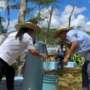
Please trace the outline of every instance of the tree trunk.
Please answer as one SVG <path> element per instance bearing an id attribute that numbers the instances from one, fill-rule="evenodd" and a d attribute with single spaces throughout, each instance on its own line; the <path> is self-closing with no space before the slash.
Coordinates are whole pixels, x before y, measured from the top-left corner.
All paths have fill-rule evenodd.
<path id="1" fill-rule="evenodd" d="M 25 22 L 25 18 L 26 6 L 26 0 L 21 0 L 20 7 L 19 15 L 18 19 L 18 23 L 24 23 Z"/>
<path id="2" fill-rule="evenodd" d="M 50 28 L 52 18 L 53 12 L 53 7 L 51 7 L 50 13 L 50 17 L 48 23 L 47 34 L 46 39 L 46 43 L 48 43 L 48 35 Z"/>
<path id="3" fill-rule="evenodd" d="M 71 20 L 75 7 L 76 6 L 74 6 L 69 17 L 69 23 L 68 28 L 72 27 L 71 26 Z"/>

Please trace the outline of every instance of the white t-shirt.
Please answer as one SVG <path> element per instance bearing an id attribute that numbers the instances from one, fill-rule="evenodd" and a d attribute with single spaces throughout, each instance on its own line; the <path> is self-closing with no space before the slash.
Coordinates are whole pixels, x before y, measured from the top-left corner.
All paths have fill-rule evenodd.
<path id="1" fill-rule="evenodd" d="M 78 53 L 80 54 L 87 51 L 90 50 L 90 35 L 89 35 L 86 33 L 82 31 L 78 30 L 72 30 L 67 33 L 67 38 L 68 42 L 70 42 L 77 41 L 79 46 L 77 50 L 77 54 Z"/>
<path id="2" fill-rule="evenodd" d="M 13 33 L 12 32 L 2 44 L 0 47 L 0 58 L 1 58 L 7 63 L 10 65 L 11 65 L 16 62 L 16 58 L 20 55 L 27 49 L 29 49 L 34 48 L 33 43 L 32 37 L 26 33 L 23 35 L 23 37 L 22 41 L 19 41 L 18 37 L 17 40 L 15 36 L 16 36 L 16 32 Z"/>

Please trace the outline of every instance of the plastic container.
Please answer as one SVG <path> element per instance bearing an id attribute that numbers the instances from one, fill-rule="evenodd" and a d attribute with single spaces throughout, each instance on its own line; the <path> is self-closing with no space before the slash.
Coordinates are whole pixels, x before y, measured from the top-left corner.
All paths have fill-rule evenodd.
<path id="1" fill-rule="evenodd" d="M 14 79 L 14 83 L 15 81 L 14 85 L 14 89 L 17 90 L 22 90 L 23 77 L 21 76 L 16 76 Z M 0 84 L 0 90 L 7 90 L 6 87 L 6 78 L 3 78 Z"/>
<path id="2" fill-rule="evenodd" d="M 57 90 L 57 75 L 44 75 L 43 80 L 43 89 L 41 90 Z"/>
<path id="3" fill-rule="evenodd" d="M 70 61 L 66 64 L 68 65 L 64 65 L 66 66 L 64 67 L 73 68 L 77 66 L 76 62 Z"/>
<path id="4" fill-rule="evenodd" d="M 43 64 L 43 68 L 45 71 L 49 71 L 56 70 L 58 69 L 59 61 L 44 61 Z"/>

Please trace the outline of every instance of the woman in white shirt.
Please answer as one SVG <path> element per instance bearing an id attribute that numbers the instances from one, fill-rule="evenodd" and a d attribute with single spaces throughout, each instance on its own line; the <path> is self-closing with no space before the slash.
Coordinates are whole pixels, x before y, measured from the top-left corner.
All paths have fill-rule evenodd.
<path id="1" fill-rule="evenodd" d="M 1 44 L 0 49 L 0 81 L 4 75 L 6 78 L 7 86 L 7 90 L 14 90 L 14 81 L 15 71 L 12 66 L 12 63 L 13 65 L 16 61 L 16 58 L 26 50 L 28 50 L 34 55 L 42 56 L 43 58 L 43 56 L 38 53 L 35 49 L 33 45 L 34 40 L 35 36 L 36 29 L 37 31 L 39 27 L 30 22 L 27 22 L 23 24 L 17 24 L 16 27 L 17 32 L 12 33 L 9 35 L 8 36 L 5 41 Z"/>
<path id="2" fill-rule="evenodd" d="M 70 30 L 70 31 L 66 28 L 62 28 L 64 29 L 61 29 L 55 32 L 54 37 L 60 39 L 62 43 L 63 42 L 67 47 L 68 45 L 69 49 L 66 54 L 63 61 L 65 62 L 63 63 L 67 63 L 69 59 L 74 53 L 78 53 L 83 56 L 85 57 L 85 62 L 82 68 L 82 84 L 83 90 L 90 90 L 90 36 L 86 33 L 82 31 L 74 29 Z"/>

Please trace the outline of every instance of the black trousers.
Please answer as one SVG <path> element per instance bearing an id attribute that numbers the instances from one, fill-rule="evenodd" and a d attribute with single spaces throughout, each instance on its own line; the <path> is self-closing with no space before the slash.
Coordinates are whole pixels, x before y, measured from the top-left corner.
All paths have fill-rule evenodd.
<path id="1" fill-rule="evenodd" d="M 0 81 L 4 75 L 6 78 L 6 80 L 7 90 L 14 90 L 14 81 L 15 71 L 13 67 L 11 66 L 10 66 L 0 58 Z"/>
<path id="2" fill-rule="evenodd" d="M 82 68 L 82 86 L 83 90 L 90 90 L 90 61 L 85 61 L 85 62 Z"/>

